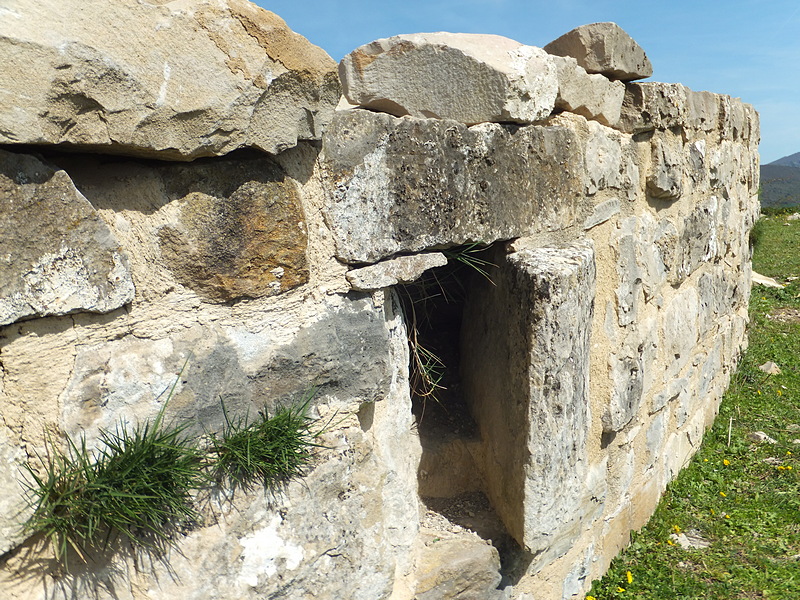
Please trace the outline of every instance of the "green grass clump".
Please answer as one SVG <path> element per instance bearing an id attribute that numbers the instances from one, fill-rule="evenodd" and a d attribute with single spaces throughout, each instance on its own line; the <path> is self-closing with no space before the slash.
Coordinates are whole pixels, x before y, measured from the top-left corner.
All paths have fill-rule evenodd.
<path id="1" fill-rule="evenodd" d="M 668 488 L 649 524 L 633 535 L 630 547 L 615 559 L 605 577 L 595 582 L 589 595 L 597 600 L 626 599 L 736 599 L 759 598 L 788 599 L 800 597 L 800 442 L 800 387 L 800 278 L 800 221 L 788 221 L 781 215 L 762 220 L 753 259 L 754 270 L 787 283 L 784 289 L 753 287 L 750 306 L 749 346 L 723 399 L 718 416 L 695 457 Z M 692 531 L 710 543 L 706 549 L 683 549 L 669 536 Z M 761 430 L 776 440 L 776 444 L 754 442 L 747 435 Z M 757 367 L 772 360 L 782 369 L 779 375 L 767 375 Z"/>
<path id="2" fill-rule="evenodd" d="M 107 547 L 109 542 L 121 537 L 141 546 L 160 551 L 170 544 L 173 531 L 183 524 L 194 521 L 198 515 L 192 505 L 192 491 L 200 486 L 204 480 L 203 455 L 193 440 L 183 435 L 184 428 L 163 425 L 163 410 L 154 422 L 130 429 L 120 426 L 114 431 L 102 431 L 97 449 L 93 452 L 89 451 L 83 436 L 77 444 L 69 439 L 66 451 L 62 451 L 53 441 L 49 442 L 46 457 L 42 459 L 43 471 L 39 472 L 29 464 L 24 465 L 29 477 L 26 483 L 34 512 L 24 526 L 28 534 L 41 534 L 54 546 L 56 558 L 66 562 L 68 550 L 73 549 L 83 561 L 96 550 Z"/>
<path id="3" fill-rule="evenodd" d="M 247 417 L 231 420 L 224 409 L 226 423 L 221 433 L 210 435 L 210 452 L 214 476 L 218 480 L 226 480 L 234 487 L 248 487 L 257 482 L 269 489 L 279 486 L 302 474 L 311 457 L 313 448 L 318 446 L 315 441 L 318 434 L 311 431 L 312 420 L 306 415 L 311 396 L 298 406 L 278 407 L 271 417 L 266 408 L 259 412 L 257 418 L 251 421 Z"/>

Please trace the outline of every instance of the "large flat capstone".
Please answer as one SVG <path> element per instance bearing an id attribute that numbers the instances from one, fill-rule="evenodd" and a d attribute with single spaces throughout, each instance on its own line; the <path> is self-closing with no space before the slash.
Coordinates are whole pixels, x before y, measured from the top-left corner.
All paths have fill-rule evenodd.
<path id="1" fill-rule="evenodd" d="M 579 137 L 573 129 L 558 124 L 521 127 L 489 123 L 468 127 L 454 121 L 392 116 L 360 110 L 338 112 L 323 139 L 323 161 L 332 181 L 324 215 L 333 233 L 338 258 L 349 263 L 372 263 L 394 254 L 520 237 L 536 232 L 561 229 L 574 223 L 584 187 L 584 160 Z"/>
<path id="2" fill-rule="evenodd" d="M 0 149 L 0 303 L 0 326 L 25 318 L 50 315 L 61 315 L 82 311 L 104 313 L 118 308 L 134 299 L 134 289 L 127 258 L 114 235 L 84 196 L 80 194 L 67 174 L 29 155 L 11 153 Z"/>
<path id="3" fill-rule="evenodd" d="M 279 17 L 244 0 L 201 0 L 194 2 L 82 2 L 77 0 L 6 0 L 0 20 L 0 53 L 3 57 L 0 84 L 0 144 L 65 144 L 98 151 L 180 160 L 224 154 L 242 146 L 256 147 L 274 153 L 295 145 L 298 139 L 318 139 L 340 96 L 335 62 L 322 50 L 291 31 Z"/>
<path id="4" fill-rule="evenodd" d="M 613 79 L 624 81 L 630 81 L 650 77 L 653 72 L 652 64 L 641 47 L 619 26 L 612 22 L 602 22 L 579 26 L 546 45 L 544 49 L 549 53 L 560 56 L 569 56 L 575 58 L 580 66 L 590 73 L 599 73 Z"/>
<path id="5" fill-rule="evenodd" d="M 401 35 L 375 41 L 354 50 L 341 61 L 339 71 L 345 97 L 352 104 L 395 115 L 449 119 L 468 124 L 487 122 L 530 123 L 545 118 L 552 112 L 557 90 L 556 72 L 549 55 L 539 48 L 527 46 L 503 36 L 476 34 L 458 34 L 441 32 Z"/>

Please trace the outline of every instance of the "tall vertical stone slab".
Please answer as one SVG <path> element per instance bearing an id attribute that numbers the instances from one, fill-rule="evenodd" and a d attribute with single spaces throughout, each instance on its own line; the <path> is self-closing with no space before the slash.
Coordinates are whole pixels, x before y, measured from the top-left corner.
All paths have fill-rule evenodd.
<path id="1" fill-rule="evenodd" d="M 511 534 L 540 560 L 555 558 L 566 551 L 579 533 L 578 525 L 592 508 L 587 483 L 586 441 L 590 425 L 589 402 L 589 344 L 595 284 L 594 250 L 590 242 L 578 241 L 567 246 L 525 249 L 497 259 L 498 267 L 492 283 L 479 284 L 466 305 L 462 337 L 462 366 L 466 396 L 481 433 L 485 451 L 483 469 L 491 501 Z"/>

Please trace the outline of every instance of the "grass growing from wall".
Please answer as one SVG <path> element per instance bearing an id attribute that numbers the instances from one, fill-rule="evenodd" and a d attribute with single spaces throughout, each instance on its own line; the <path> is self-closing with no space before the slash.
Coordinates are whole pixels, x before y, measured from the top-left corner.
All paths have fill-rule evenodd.
<path id="1" fill-rule="evenodd" d="M 800 237 L 800 221 L 787 221 L 786 214 L 767 217 L 759 223 L 753 263 L 755 271 L 789 283 L 785 289 L 753 288 L 750 309 L 749 347 L 722 402 L 719 415 L 695 457 L 668 488 L 649 524 L 633 536 L 631 546 L 614 560 L 606 577 L 594 583 L 588 599 L 701 599 L 800 598 L 800 278 Z M 680 534 L 698 537 L 709 544 L 708 548 L 683 549 L 672 536 Z M 769 361 L 777 363 L 782 373 L 770 376 L 757 367 Z M 754 441 L 752 433 L 765 432 L 776 443 Z"/>
<path id="2" fill-rule="evenodd" d="M 68 557 L 74 554 L 80 562 L 86 562 L 106 552 L 112 544 L 121 541 L 159 557 L 176 543 L 178 531 L 199 521 L 199 514 L 195 506 L 197 492 L 216 483 L 236 489 L 260 485 L 267 489 L 274 489 L 302 475 L 312 455 L 318 433 L 310 432 L 314 421 L 306 414 L 313 392 L 297 405 L 279 408 L 270 416 L 265 408 L 256 419 L 225 417 L 226 423 L 220 433 L 199 437 L 185 435 L 185 427 L 164 422 L 165 404 L 155 420 L 129 428 L 121 424 L 112 431 L 102 431 L 96 448 L 88 449 L 85 438 L 67 439 L 65 448 L 51 440 L 47 442 L 45 455 L 23 465 L 26 475 L 24 483 L 33 513 L 23 526 L 28 535 L 41 535 L 53 548 L 56 559 L 69 571 Z"/>

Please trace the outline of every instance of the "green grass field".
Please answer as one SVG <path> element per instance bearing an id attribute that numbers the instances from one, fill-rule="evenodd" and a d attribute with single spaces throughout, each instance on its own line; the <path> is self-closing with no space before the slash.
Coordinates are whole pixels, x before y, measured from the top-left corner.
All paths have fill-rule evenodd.
<path id="1" fill-rule="evenodd" d="M 749 337 L 750 344 L 720 408 L 720 413 L 691 463 L 668 488 L 649 524 L 633 535 L 630 547 L 615 559 L 607 575 L 593 584 L 588 600 L 633 599 L 800 599 L 800 278 L 800 222 L 787 220 L 787 212 L 762 219 L 758 224 L 753 264 L 754 270 L 788 284 L 783 290 L 755 286 L 751 296 Z M 684 549 L 671 538 L 671 534 L 695 535 L 711 544 L 704 549 Z M 767 375 L 757 367 L 772 360 L 782 369 L 779 375 Z M 778 443 L 755 442 L 747 437 L 755 432 L 764 432 Z"/>

